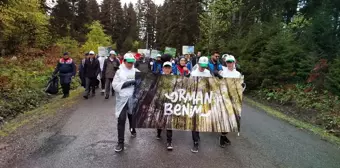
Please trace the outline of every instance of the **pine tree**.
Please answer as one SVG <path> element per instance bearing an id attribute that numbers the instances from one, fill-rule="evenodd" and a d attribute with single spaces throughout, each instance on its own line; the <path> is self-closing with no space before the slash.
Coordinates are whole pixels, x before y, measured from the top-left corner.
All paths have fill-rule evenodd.
<path id="1" fill-rule="evenodd" d="M 70 36 L 70 30 L 71 22 L 73 15 L 72 11 L 71 10 L 71 6 L 68 2 L 67 0 L 57 0 L 57 4 L 55 6 L 52 10 L 50 22 L 50 27 L 52 34 L 52 35 L 54 38 L 58 38 L 63 37 Z"/>
<path id="2" fill-rule="evenodd" d="M 100 13 L 99 6 L 97 2 L 97 0 L 88 0 L 88 10 L 91 20 L 92 21 L 99 20 L 100 18 Z"/>
<path id="3" fill-rule="evenodd" d="M 77 14 L 75 24 L 75 30 L 77 33 L 77 37 L 76 39 L 80 42 L 85 42 L 86 39 L 85 38 L 86 34 L 88 33 L 87 24 L 91 23 L 90 16 L 88 10 L 88 4 L 87 0 L 80 0 L 78 4 L 77 10 Z"/>

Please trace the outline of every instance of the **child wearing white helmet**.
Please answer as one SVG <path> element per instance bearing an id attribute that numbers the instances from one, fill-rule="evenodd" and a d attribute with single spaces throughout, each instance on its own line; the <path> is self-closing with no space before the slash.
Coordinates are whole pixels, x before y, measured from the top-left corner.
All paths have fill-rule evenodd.
<path id="1" fill-rule="evenodd" d="M 128 117 L 129 120 L 131 136 L 134 137 L 136 136 L 136 132 L 135 128 L 134 121 L 132 114 L 132 109 L 131 105 L 128 101 L 133 95 L 134 91 L 134 87 L 136 83 L 136 73 L 140 72 L 138 69 L 134 68 L 135 59 L 131 52 L 124 55 L 124 64 L 121 64 L 120 69 L 116 73 L 113 80 L 112 85 L 116 93 L 116 107 L 115 114 L 118 120 L 117 129 L 118 127 L 118 144 L 115 148 L 115 152 L 121 152 L 124 148 L 124 137 L 126 118 Z"/>

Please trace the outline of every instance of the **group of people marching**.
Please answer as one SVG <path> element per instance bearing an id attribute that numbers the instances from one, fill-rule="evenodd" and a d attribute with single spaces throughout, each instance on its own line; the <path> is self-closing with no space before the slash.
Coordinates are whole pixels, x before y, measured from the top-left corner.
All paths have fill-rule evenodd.
<path id="1" fill-rule="evenodd" d="M 219 60 L 220 56 L 219 52 L 214 52 L 210 58 L 201 56 L 192 58 L 187 55 L 178 59 L 178 63 L 170 59 L 166 61 L 162 60 L 161 55 L 157 55 L 156 61 L 151 64 L 151 69 L 154 74 L 169 75 L 177 75 L 189 77 L 207 77 L 230 78 L 238 78 L 242 75 L 236 70 L 235 65 L 236 60 L 234 56 L 225 54 L 222 59 L 222 64 Z M 118 71 L 113 81 L 114 90 L 118 92 L 120 96 L 116 99 L 119 105 L 116 105 L 116 116 L 118 116 L 118 144 L 115 149 L 116 152 L 121 152 L 124 148 L 124 133 L 126 117 L 127 115 L 129 119 L 131 136 L 136 137 L 136 131 L 134 126 L 134 122 L 131 109 L 128 102 L 128 99 L 133 96 L 133 91 L 135 83 L 135 77 L 139 74 L 139 70 L 133 67 L 133 60 L 125 59 L 124 67 Z M 193 130 L 192 134 L 193 142 L 193 148 L 190 150 L 194 153 L 198 153 L 200 139 L 199 132 Z M 166 130 L 167 142 L 167 150 L 173 150 L 172 137 L 172 130 Z M 220 146 L 224 147 L 232 142 L 226 137 L 227 133 L 222 133 L 220 137 Z M 157 129 L 156 139 L 161 139 L 162 129 Z M 194 58 L 198 60 L 196 65 L 192 64 Z"/>
<path id="2" fill-rule="evenodd" d="M 124 57 L 117 57 L 116 51 L 111 51 L 109 58 L 102 59 L 96 57 L 94 52 L 90 51 L 82 61 L 79 71 L 80 77 L 85 88 L 84 98 L 87 100 L 91 92 L 94 96 L 97 83 L 98 76 L 100 76 L 103 92 L 105 92 L 105 98 L 108 100 L 110 93 L 114 95 L 116 91 L 116 101 L 115 114 L 118 120 L 117 126 L 118 132 L 118 143 L 115 149 L 116 152 L 120 152 L 124 150 L 124 139 L 126 118 L 128 118 L 129 122 L 129 130 L 132 137 L 136 137 L 135 123 L 132 108 L 132 104 L 128 102 L 134 94 L 136 82 L 136 78 L 140 72 L 135 66 L 136 60 L 132 53 L 125 54 Z M 198 53 L 194 58 L 189 55 L 182 56 L 177 60 L 162 60 L 162 55 L 157 55 L 156 59 L 151 66 L 152 73 L 163 75 L 178 75 L 188 77 L 207 77 L 228 78 L 238 78 L 242 75 L 237 71 L 235 66 L 236 60 L 234 56 L 226 54 L 220 59 L 220 52 L 213 52 L 210 59 L 207 57 L 202 56 Z M 71 58 L 65 53 L 63 58 L 61 58 L 54 73 L 55 75 L 58 71 L 61 80 L 61 84 L 63 88 L 64 97 L 68 97 L 69 93 L 71 78 L 75 76 L 75 66 Z M 194 153 L 198 152 L 200 139 L 199 132 L 193 130 L 192 134 L 193 142 L 193 148 L 190 150 Z M 172 138 L 172 130 L 166 130 L 167 142 L 166 148 L 169 150 L 173 150 Z M 224 147 L 232 142 L 226 137 L 227 133 L 222 133 L 220 137 L 220 146 Z M 157 129 L 156 139 L 161 139 L 162 129 Z"/>

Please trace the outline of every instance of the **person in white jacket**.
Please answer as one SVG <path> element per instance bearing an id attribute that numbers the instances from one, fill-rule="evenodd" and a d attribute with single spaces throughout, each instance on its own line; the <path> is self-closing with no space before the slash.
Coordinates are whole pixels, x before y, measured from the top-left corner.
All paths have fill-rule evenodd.
<path id="1" fill-rule="evenodd" d="M 192 77 L 213 77 L 208 69 L 209 59 L 206 57 L 200 57 L 198 62 L 197 67 L 191 74 Z M 192 150 L 191 148 L 191 152 L 196 153 L 198 152 L 199 146 L 199 139 L 200 141 L 199 132 L 197 131 L 192 131 L 192 136 L 194 144 Z"/>
<path id="2" fill-rule="evenodd" d="M 127 115 L 128 117 L 130 126 L 130 130 L 132 137 L 135 137 L 136 135 L 135 125 L 132 113 L 132 109 L 131 104 L 127 102 L 133 97 L 134 87 L 136 83 L 136 73 L 140 72 L 138 69 L 134 68 L 135 58 L 131 53 L 124 54 L 124 63 L 120 65 L 120 69 L 116 73 L 113 80 L 112 84 L 113 88 L 117 94 L 116 95 L 116 101 L 115 116 L 117 117 L 118 121 L 117 127 L 118 131 L 118 143 L 115 149 L 116 152 L 120 152 L 124 150 L 124 138 L 125 126 Z"/>
<path id="3" fill-rule="evenodd" d="M 226 55 L 223 56 L 223 61 L 225 62 L 226 66 L 227 67 L 223 66 L 223 70 L 222 74 L 223 78 L 239 78 L 241 77 L 241 73 L 236 70 L 236 64 L 235 66 L 236 61 L 235 57 L 231 55 L 226 54 Z"/>
<path id="4" fill-rule="evenodd" d="M 104 63 L 107 58 L 107 57 L 103 55 L 99 55 L 98 59 L 100 66 L 101 73 L 100 74 L 98 77 L 98 80 L 100 80 L 100 84 L 102 85 L 100 85 L 102 90 L 101 91 L 102 94 L 105 93 L 105 79 L 103 73 Z"/>

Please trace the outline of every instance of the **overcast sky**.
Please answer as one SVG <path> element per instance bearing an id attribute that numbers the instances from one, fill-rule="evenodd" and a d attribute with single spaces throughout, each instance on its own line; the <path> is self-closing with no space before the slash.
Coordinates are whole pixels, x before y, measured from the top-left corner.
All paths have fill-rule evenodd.
<path id="1" fill-rule="evenodd" d="M 121 0 L 122 5 L 124 5 L 124 3 L 125 3 L 129 4 L 127 3 L 132 2 L 134 4 L 138 1 L 136 0 Z M 163 3 L 165 1 L 163 0 L 152 0 L 156 3 L 155 4 L 159 5 Z M 104 0 L 97 0 L 98 3 L 101 4 L 101 2 Z"/>

